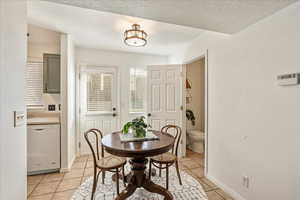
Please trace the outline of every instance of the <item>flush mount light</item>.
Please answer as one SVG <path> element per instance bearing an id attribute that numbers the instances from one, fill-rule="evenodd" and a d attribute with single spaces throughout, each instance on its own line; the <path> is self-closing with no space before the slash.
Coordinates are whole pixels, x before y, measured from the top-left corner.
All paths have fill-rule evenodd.
<path id="1" fill-rule="evenodd" d="M 128 46 L 132 46 L 136 47 L 145 46 L 147 43 L 147 33 L 143 30 L 140 29 L 140 25 L 138 24 L 133 24 L 132 27 L 132 29 L 126 30 L 124 34 L 124 41 Z"/>

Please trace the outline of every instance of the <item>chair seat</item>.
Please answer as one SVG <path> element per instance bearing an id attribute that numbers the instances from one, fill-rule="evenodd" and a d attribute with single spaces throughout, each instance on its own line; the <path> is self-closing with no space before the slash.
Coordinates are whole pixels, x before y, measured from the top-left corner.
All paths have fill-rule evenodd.
<path id="1" fill-rule="evenodd" d="M 126 163 L 126 159 L 114 156 L 108 156 L 106 157 L 101 158 L 97 161 L 97 165 L 99 168 L 108 169 L 118 168 L 120 167 Z"/>
<path id="2" fill-rule="evenodd" d="M 157 156 L 155 156 L 151 158 L 152 160 L 153 161 L 159 163 L 170 163 L 176 161 L 177 157 L 173 154 L 168 152 Z"/>

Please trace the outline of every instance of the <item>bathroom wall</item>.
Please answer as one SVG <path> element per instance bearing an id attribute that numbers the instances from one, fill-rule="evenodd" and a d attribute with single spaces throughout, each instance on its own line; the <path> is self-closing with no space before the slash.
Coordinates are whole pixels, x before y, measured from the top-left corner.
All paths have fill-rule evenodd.
<path id="1" fill-rule="evenodd" d="M 205 115 L 204 116 L 205 108 L 205 59 L 203 58 L 198 60 L 197 60 L 189 64 L 187 64 L 186 71 L 186 75 L 191 85 L 190 93 L 192 97 L 190 103 L 187 103 L 187 109 L 188 109 L 192 110 L 196 118 L 194 127 L 191 123 L 191 121 L 187 120 L 187 129 L 196 129 L 200 130 L 204 132 L 204 125 L 205 125 L 204 121 Z"/>
<path id="2" fill-rule="evenodd" d="M 41 62 L 43 62 L 43 54 L 45 53 L 56 54 L 60 54 L 60 41 L 61 33 L 57 32 L 32 25 L 28 24 L 28 33 L 29 33 L 27 49 L 28 53 L 28 61 Z M 45 107 L 45 109 L 47 109 L 47 105 L 52 104 L 56 104 L 56 105 L 60 104 L 61 98 L 60 99 L 60 94 L 43 94 L 43 96 L 42 100 Z"/>

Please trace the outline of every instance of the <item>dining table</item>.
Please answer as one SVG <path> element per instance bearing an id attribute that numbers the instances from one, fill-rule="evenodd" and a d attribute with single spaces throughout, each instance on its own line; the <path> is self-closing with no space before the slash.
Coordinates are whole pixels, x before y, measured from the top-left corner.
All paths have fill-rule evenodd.
<path id="1" fill-rule="evenodd" d="M 150 192 L 159 194 L 164 196 L 164 200 L 173 200 L 172 194 L 165 188 L 155 183 L 150 180 L 146 173 L 148 158 L 154 156 L 162 154 L 167 152 L 173 147 L 175 140 L 173 136 L 169 134 L 158 131 L 152 131 L 152 133 L 158 137 L 154 140 L 135 141 L 125 142 L 121 141 L 120 134 L 124 134 L 121 132 L 114 132 L 110 134 L 105 135 L 101 141 L 105 151 L 115 156 L 129 158 L 129 162 L 131 166 L 131 171 L 124 178 L 127 185 L 125 189 L 114 199 L 116 200 L 123 200 L 129 197 L 134 193 L 137 188 L 143 188 Z"/>

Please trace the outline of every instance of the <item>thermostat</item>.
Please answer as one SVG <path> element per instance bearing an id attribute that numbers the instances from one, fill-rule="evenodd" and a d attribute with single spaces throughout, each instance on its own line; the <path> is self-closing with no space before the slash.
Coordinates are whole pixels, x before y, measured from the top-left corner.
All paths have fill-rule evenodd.
<path id="1" fill-rule="evenodd" d="M 292 85 L 296 85 L 300 84 L 300 73 L 293 73 L 289 74 L 286 74 L 277 76 L 277 81 L 279 85 L 284 86 Z"/>

